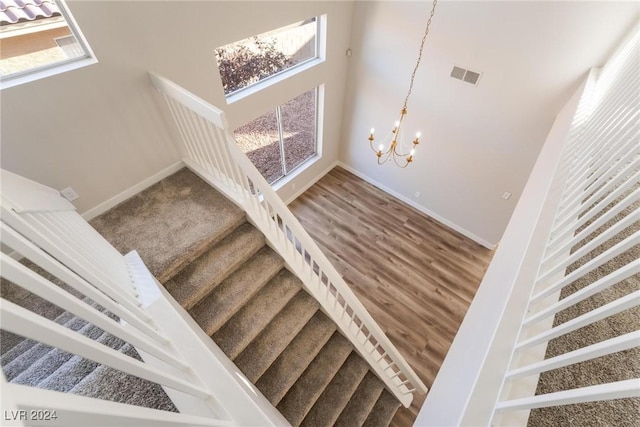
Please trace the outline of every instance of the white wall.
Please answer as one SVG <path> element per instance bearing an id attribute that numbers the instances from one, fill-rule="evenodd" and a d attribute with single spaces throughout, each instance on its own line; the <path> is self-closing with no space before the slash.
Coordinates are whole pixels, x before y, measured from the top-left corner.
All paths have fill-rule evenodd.
<path id="1" fill-rule="evenodd" d="M 227 112 L 231 126 L 242 124 L 319 84 L 325 83 L 324 157 L 280 192 L 285 199 L 293 192 L 293 184 L 298 184 L 298 188 L 337 160 L 347 66 L 345 51 L 349 44 L 353 4 L 348 2 L 155 2 L 69 1 L 70 9 L 99 60 L 99 64 L 5 90 L 1 94 L 1 167 L 58 189 L 71 186 L 82 196 L 74 203 L 83 213 L 178 161 L 179 155 L 172 143 L 168 125 L 146 75 L 149 69 L 170 79 Z M 213 52 L 215 47 L 320 14 L 328 14 L 327 61 L 291 79 L 276 85 L 251 98 L 227 106 Z"/>
<path id="2" fill-rule="evenodd" d="M 483 243 L 496 244 L 500 239 L 556 114 L 574 91 L 590 67 L 601 65 L 637 20 L 639 7 L 637 2 L 443 2 L 438 5 L 408 108 L 407 131 L 422 131 L 423 136 L 414 164 L 402 170 L 390 164 L 379 166 L 368 146 L 368 130 L 374 126 L 379 137 L 397 120 L 407 89 L 431 3 L 426 2 L 355 2 L 352 50 L 343 135 L 342 161 L 358 173 L 384 185 L 419 208 L 447 221 Z M 449 78 L 453 64 L 484 72 L 478 87 Z M 507 190 L 514 194 L 507 202 L 500 196 Z M 417 190 L 422 194 L 417 200 L 413 195 Z"/>

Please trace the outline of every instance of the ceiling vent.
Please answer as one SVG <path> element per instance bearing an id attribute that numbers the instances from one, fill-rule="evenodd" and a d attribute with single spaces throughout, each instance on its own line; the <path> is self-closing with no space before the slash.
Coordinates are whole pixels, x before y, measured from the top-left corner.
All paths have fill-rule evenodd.
<path id="1" fill-rule="evenodd" d="M 481 73 L 463 68 L 458 66 L 454 66 L 452 70 L 450 75 L 451 77 L 477 86 L 480 78 L 481 77 Z"/>

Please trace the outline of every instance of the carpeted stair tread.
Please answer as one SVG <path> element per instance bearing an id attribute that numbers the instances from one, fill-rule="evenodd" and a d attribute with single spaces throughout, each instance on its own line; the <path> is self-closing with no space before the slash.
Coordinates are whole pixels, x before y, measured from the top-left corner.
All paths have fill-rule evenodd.
<path id="1" fill-rule="evenodd" d="M 65 313 L 63 309 L 3 278 L 0 278 L 0 296 L 5 299 L 19 306 L 50 320 L 54 320 Z M 82 295 L 59 280 L 29 260 L 25 258 L 19 261 L 22 264 L 78 298 L 82 298 Z M 9 363 L 4 361 L 4 355 L 17 345 L 24 341 L 24 337 L 4 330 L 0 330 L 0 352 L 3 356 L 3 360 L 2 365 Z"/>
<path id="2" fill-rule="evenodd" d="M 90 374 L 72 388 L 69 392 L 74 394 L 93 397 L 100 399 L 175 412 L 177 410 L 161 386 L 103 365 L 101 365 Z M 140 356 L 130 344 L 126 344 L 118 350 L 124 354 L 140 360 Z"/>
<path id="3" fill-rule="evenodd" d="M 281 400 L 288 390 L 303 373 L 315 357 L 332 337 L 336 329 L 336 325 L 326 316 L 313 317 L 280 355 L 276 359 L 259 379 L 254 383 L 274 405 Z M 330 347 L 337 347 L 343 342 L 337 337 Z"/>
<path id="4" fill-rule="evenodd" d="M 401 404 L 388 390 L 384 389 L 377 401 L 364 422 L 363 427 L 371 427 L 388 426 L 390 423 Z"/>
<path id="5" fill-rule="evenodd" d="M 0 358 L 0 365 L 4 367 L 5 366 L 37 344 L 37 341 L 20 337 L 23 340 L 3 354 Z M 73 314 L 68 312 L 64 312 L 54 319 L 55 322 L 61 325 L 65 325 L 69 321 L 75 318 Z M 50 305 L 54 304 L 48 303 Z"/>
<path id="6" fill-rule="evenodd" d="M 368 365 L 356 352 L 352 351 L 343 364 L 317 399 L 312 400 L 311 396 L 305 400 L 298 396 L 294 399 L 283 398 L 281 410 L 286 419 L 294 425 L 310 426 L 333 425 L 336 420 L 349 401 L 368 371 Z"/>
<path id="7" fill-rule="evenodd" d="M 128 199 L 91 221 L 91 225 L 95 228 L 123 254 L 136 249 L 151 272 L 162 284 L 203 253 L 210 247 L 244 222 L 246 218 L 243 211 L 188 169 L 184 168 Z"/>
<path id="8" fill-rule="evenodd" d="M 77 355 L 73 355 L 73 357 L 60 367 L 48 377 L 39 383 L 36 387 L 55 391 L 66 392 L 70 390 L 84 378 L 96 369 L 100 364 Z M 118 350 L 124 346 L 125 342 L 118 338 L 108 333 L 104 333 L 95 341 L 116 350 Z"/>
<path id="9" fill-rule="evenodd" d="M 310 297 L 302 290 L 300 281 L 286 269 L 282 269 L 278 274 L 264 286 L 214 334 L 212 338 L 231 360 L 236 358 L 240 353 L 288 303 L 296 304 L 305 299 Z"/>
<path id="10" fill-rule="evenodd" d="M 237 312 L 239 308 L 249 300 L 254 294 L 280 271 L 284 265 L 283 259 L 268 247 L 264 246 L 244 264 L 218 285 L 204 298 L 191 309 L 190 313 L 196 321 L 208 335 L 212 335 L 228 320 Z"/>
<path id="11" fill-rule="evenodd" d="M 34 386 L 48 377 L 60 367 L 73 357 L 73 354 L 58 348 L 53 348 L 35 362 L 10 381 L 13 383 Z M 104 333 L 101 329 L 87 322 L 78 332 L 80 334 L 94 340 L 100 337 Z"/>
<path id="12" fill-rule="evenodd" d="M 338 418 L 335 422 L 333 426 L 347 427 L 358 426 L 362 426 L 371 410 L 372 410 L 385 387 L 383 382 L 376 377 L 371 371 L 368 371 L 356 390 L 351 397 Z"/>
<path id="13" fill-rule="evenodd" d="M 299 423 L 333 378 L 352 351 L 351 345 L 340 333 L 335 332 L 331 338 L 288 391 L 284 397 L 278 402 L 276 406 L 286 419 L 293 424 Z"/>
<path id="14" fill-rule="evenodd" d="M 221 241 L 184 268 L 169 281 L 165 283 L 165 287 L 181 306 L 187 310 L 192 308 L 226 278 L 254 255 L 265 243 L 264 235 L 248 223 L 244 223 Z"/>
<path id="15" fill-rule="evenodd" d="M 7 381 L 11 382 L 16 377 L 49 352 L 54 348 L 42 343 L 37 343 L 2 368 L 3 370 Z M 85 321 L 77 317 L 73 317 L 63 325 L 74 331 L 79 330 L 87 324 Z"/>
<path id="16" fill-rule="evenodd" d="M 258 379 L 284 350 L 308 322 L 317 323 L 327 319 L 323 313 L 318 311 L 319 305 L 316 300 L 309 296 L 296 304 L 287 304 L 260 334 L 239 355 L 234 362 L 251 382 L 255 383 Z"/>

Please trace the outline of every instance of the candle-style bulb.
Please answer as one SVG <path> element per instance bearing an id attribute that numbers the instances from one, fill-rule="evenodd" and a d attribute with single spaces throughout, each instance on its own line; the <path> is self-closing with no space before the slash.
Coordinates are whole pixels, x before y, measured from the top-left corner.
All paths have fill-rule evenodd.
<path id="1" fill-rule="evenodd" d="M 416 134 L 416 139 L 420 138 L 421 134 L 422 133 L 418 132 Z"/>
<path id="2" fill-rule="evenodd" d="M 415 149 L 411 149 L 410 152 L 410 156 L 414 156 L 416 151 Z"/>
<path id="3" fill-rule="evenodd" d="M 382 145 L 381 143 L 378 148 L 379 148 L 379 151 L 383 151 L 384 147 L 383 143 Z"/>
<path id="4" fill-rule="evenodd" d="M 373 135 L 375 131 L 375 129 L 373 128 L 370 129 L 370 134 L 372 134 Z"/>

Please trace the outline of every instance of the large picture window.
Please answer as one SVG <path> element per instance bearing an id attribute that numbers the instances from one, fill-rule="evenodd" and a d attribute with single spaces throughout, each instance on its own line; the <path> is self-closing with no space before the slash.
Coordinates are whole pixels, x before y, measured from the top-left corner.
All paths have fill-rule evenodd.
<path id="1" fill-rule="evenodd" d="M 8 87 L 96 62 L 88 46 L 64 2 L 57 0 L 22 0 L 3 3 L 0 9 L 0 78 L 3 87 Z"/>
<path id="2" fill-rule="evenodd" d="M 229 96 L 240 90 L 298 66 L 306 62 L 318 57 L 318 19 L 315 17 L 217 48 L 215 52 L 225 94 Z"/>
<path id="3" fill-rule="evenodd" d="M 238 128 L 234 132 L 237 142 L 240 147 L 266 179 L 271 184 L 288 175 L 302 164 L 317 154 L 318 87 L 302 94 L 262 116 Z"/>

